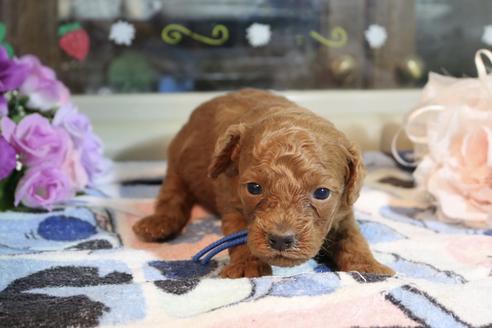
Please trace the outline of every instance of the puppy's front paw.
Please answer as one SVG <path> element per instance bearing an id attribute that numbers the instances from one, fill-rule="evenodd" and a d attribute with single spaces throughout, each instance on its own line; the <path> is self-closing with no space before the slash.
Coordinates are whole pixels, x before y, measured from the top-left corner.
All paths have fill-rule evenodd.
<path id="1" fill-rule="evenodd" d="M 383 275 L 386 275 L 393 276 L 397 273 L 394 270 L 385 265 L 378 263 L 378 265 L 374 268 L 373 269 L 372 273 Z"/>
<path id="2" fill-rule="evenodd" d="M 151 215 L 142 219 L 133 225 L 133 232 L 143 240 L 149 242 L 158 241 L 162 241 L 170 238 L 174 236 L 177 232 L 174 226 L 169 224 L 169 220 L 166 218 L 159 217 L 155 215 Z"/>
<path id="3" fill-rule="evenodd" d="M 257 259 L 253 258 L 249 258 L 238 262 L 234 262 L 229 264 L 221 271 L 220 276 L 224 278 L 231 278 L 254 277 L 258 277 L 272 274 L 272 270 L 269 265 Z"/>
<path id="4" fill-rule="evenodd" d="M 344 268 L 339 268 L 343 271 L 354 271 L 373 274 L 383 275 L 387 275 L 391 276 L 395 275 L 395 271 L 388 267 L 378 262 L 374 261 L 375 262 L 365 263 L 360 263 L 346 264 Z"/>

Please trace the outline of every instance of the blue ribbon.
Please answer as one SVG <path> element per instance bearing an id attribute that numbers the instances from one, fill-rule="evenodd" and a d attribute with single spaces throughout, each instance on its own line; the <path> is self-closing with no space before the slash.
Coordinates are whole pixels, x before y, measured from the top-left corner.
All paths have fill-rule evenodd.
<path id="1" fill-rule="evenodd" d="M 210 262 L 211 258 L 222 251 L 226 249 L 234 247 L 239 245 L 246 244 L 247 240 L 247 230 L 241 230 L 241 231 L 231 234 L 220 239 L 212 243 L 200 251 L 192 257 L 192 261 L 206 265 Z"/>

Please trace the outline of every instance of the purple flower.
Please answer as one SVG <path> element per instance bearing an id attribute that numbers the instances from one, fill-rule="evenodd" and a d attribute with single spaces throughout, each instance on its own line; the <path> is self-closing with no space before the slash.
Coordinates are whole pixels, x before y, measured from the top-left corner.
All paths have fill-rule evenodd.
<path id="1" fill-rule="evenodd" d="M 0 94 L 0 117 L 3 117 L 8 115 L 8 103 L 6 99 L 3 95 Z"/>
<path id="2" fill-rule="evenodd" d="M 27 67 L 22 64 L 19 60 L 13 60 L 9 59 L 7 52 L 4 47 L 0 47 L 0 93 L 4 94 L 3 93 L 17 89 L 24 81 L 27 75 Z"/>
<path id="3" fill-rule="evenodd" d="M 23 83 L 27 75 L 27 67 L 18 61 L 9 59 L 7 52 L 4 47 L 0 47 L 0 116 L 6 116 L 8 110 L 7 106 L 7 102 L 4 96 L 5 93 L 16 89 Z"/>
<path id="4" fill-rule="evenodd" d="M 46 110 L 65 105 L 69 100 L 70 95 L 68 90 L 63 83 L 57 80 L 55 72 L 51 69 L 42 65 L 36 57 L 29 55 L 27 55 L 20 58 L 19 62 L 26 66 L 28 71 L 27 77 L 22 84 L 19 89 L 21 93 L 29 97 L 27 105 L 32 108 L 42 110 Z"/>
<path id="5" fill-rule="evenodd" d="M 62 164 L 65 158 L 69 146 L 70 138 L 66 131 L 61 128 L 52 126 L 47 119 L 38 114 L 32 114 L 23 118 L 21 122 L 16 127 L 11 137 L 11 142 L 16 150 L 20 154 L 22 163 L 28 166 L 33 166 L 45 163 L 50 163 L 53 167 Z"/>
<path id="6" fill-rule="evenodd" d="M 67 200 L 74 196 L 74 191 L 66 174 L 57 167 L 44 165 L 28 169 L 19 182 L 15 194 L 15 206 L 17 206 L 21 203 L 27 207 L 36 208 L 44 208 L 50 210 L 54 204 Z"/>
<path id="7" fill-rule="evenodd" d="M 16 125 L 10 118 L 6 117 L 2 117 L 1 119 L 0 117 L 0 131 L 2 136 L 4 137 L 7 142 L 11 143 L 11 137 L 16 127 Z"/>
<path id="8" fill-rule="evenodd" d="M 79 148 L 83 143 L 85 138 L 92 130 L 90 121 L 87 116 L 79 112 L 73 104 L 69 103 L 58 110 L 53 120 L 53 125 L 63 127 L 71 136 L 76 148 Z"/>
<path id="9" fill-rule="evenodd" d="M 7 177 L 12 173 L 16 166 L 16 153 L 13 147 L 0 135 L 0 181 Z"/>
<path id="10" fill-rule="evenodd" d="M 53 120 L 53 125 L 62 127 L 68 132 L 73 142 L 73 146 L 67 156 L 71 158 L 66 160 L 63 166 L 69 174 L 72 182 L 79 190 L 83 189 L 89 182 L 94 182 L 95 177 L 105 171 L 106 165 L 106 161 L 103 156 L 103 151 L 101 143 L 98 137 L 93 134 L 91 124 L 87 116 L 79 112 L 73 104 L 69 104 L 62 107 L 57 111 Z"/>
<path id="11" fill-rule="evenodd" d="M 103 153 L 103 149 L 102 144 L 100 140 L 96 135 L 92 133 L 88 133 L 82 145 L 82 150 L 81 157 L 82 163 L 89 177 L 89 180 L 92 184 L 98 176 L 106 172 L 110 165 L 109 161 L 104 158 Z"/>

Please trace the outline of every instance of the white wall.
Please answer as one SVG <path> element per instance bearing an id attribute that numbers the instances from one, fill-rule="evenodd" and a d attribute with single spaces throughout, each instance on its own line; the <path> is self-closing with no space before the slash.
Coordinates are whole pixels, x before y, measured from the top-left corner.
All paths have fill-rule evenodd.
<path id="1" fill-rule="evenodd" d="M 192 110 L 201 103 L 219 94 L 206 93 L 155 94 L 75 96 L 74 101 L 92 120 L 95 130 L 103 139 L 108 156 L 117 159 L 165 159 L 165 148 L 169 141 L 187 119 Z M 281 93 L 297 103 L 334 122 L 338 128 L 342 130 L 367 150 L 386 148 L 395 126 L 401 121 L 403 114 L 416 105 L 419 98 L 420 90 L 395 90 L 373 91 L 347 90 L 349 91 L 290 91 Z"/>

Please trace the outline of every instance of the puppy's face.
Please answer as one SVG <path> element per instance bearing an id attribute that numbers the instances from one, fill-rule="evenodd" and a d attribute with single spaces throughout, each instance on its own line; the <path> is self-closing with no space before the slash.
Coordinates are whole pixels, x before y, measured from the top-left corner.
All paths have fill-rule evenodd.
<path id="1" fill-rule="evenodd" d="M 318 253 L 339 211 L 356 200 L 349 198 L 356 192 L 355 179 L 358 179 L 355 168 L 359 166 L 353 160 L 351 150 L 341 145 L 338 131 L 333 130 L 334 138 L 322 143 L 317 135 L 309 131 L 288 124 L 272 130 L 268 129 L 262 133 L 250 134 L 241 131 L 242 140 L 236 139 L 239 147 L 231 147 L 231 158 L 236 164 L 229 168 L 229 173 L 237 175 L 238 191 L 243 213 L 248 225 L 248 245 L 253 255 L 271 265 L 282 266 L 295 266 L 310 259 Z"/>
<path id="2" fill-rule="evenodd" d="M 321 175 L 317 172 L 307 172 L 305 178 L 295 177 L 296 173 L 289 170 L 297 171 L 294 167 L 285 167 L 267 168 L 256 167 L 242 175 L 240 185 L 240 197 L 243 204 L 243 211 L 249 225 L 248 244 L 252 254 L 272 265 L 283 266 L 291 266 L 302 263 L 315 256 L 319 250 L 332 224 L 333 215 L 337 208 L 340 196 L 340 185 L 328 176 Z"/>

